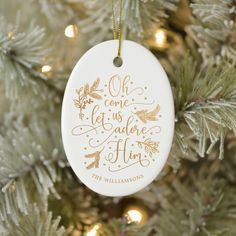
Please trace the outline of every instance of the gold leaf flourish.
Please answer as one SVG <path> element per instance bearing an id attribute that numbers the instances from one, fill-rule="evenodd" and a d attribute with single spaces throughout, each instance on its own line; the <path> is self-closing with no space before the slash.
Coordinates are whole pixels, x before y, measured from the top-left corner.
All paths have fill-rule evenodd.
<path id="1" fill-rule="evenodd" d="M 98 77 L 94 82 L 91 87 L 90 87 L 88 83 L 87 83 L 82 87 L 78 89 L 76 89 L 77 98 L 73 100 L 76 107 L 80 109 L 80 113 L 79 116 L 82 121 L 84 115 L 82 110 L 86 109 L 87 104 L 89 104 L 93 103 L 93 99 L 101 100 L 102 98 L 102 96 L 98 93 L 101 92 L 102 92 L 102 90 L 98 90 L 99 82 L 100 84 L 100 80 Z"/>
<path id="2" fill-rule="evenodd" d="M 104 148 L 102 150 L 94 152 L 95 153 L 91 153 L 84 156 L 87 158 L 94 158 L 94 161 L 87 166 L 85 167 L 88 169 L 95 168 L 99 168 L 99 165 L 101 157 L 100 155 Z"/>
<path id="3" fill-rule="evenodd" d="M 138 111 L 134 113 L 143 123 L 147 123 L 149 121 L 154 121 L 158 120 L 157 116 L 160 110 L 160 106 L 158 104 L 153 110 L 149 111 L 147 109 Z"/>
<path id="4" fill-rule="evenodd" d="M 159 142 L 153 141 L 149 138 L 149 139 L 144 140 L 146 141 L 136 141 L 138 145 L 140 148 L 144 148 L 145 152 L 148 154 L 150 155 L 148 156 L 152 157 L 153 154 L 158 152 Z"/>

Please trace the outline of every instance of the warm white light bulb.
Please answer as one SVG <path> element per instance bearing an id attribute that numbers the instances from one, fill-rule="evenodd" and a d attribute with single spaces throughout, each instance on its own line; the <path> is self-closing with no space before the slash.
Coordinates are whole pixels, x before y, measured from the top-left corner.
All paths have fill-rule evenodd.
<path id="1" fill-rule="evenodd" d="M 139 223 L 142 221 L 143 217 L 142 213 L 138 210 L 136 209 L 130 209 L 132 210 L 128 210 L 127 213 L 128 223 L 136 222 Z"/>
<path id="2" fill-rule="evenodd" d="M 44 65 L 43 67 L 42 65 L 41 72 L 43 73 L 47 73 L 51 71 L 52 69 L 53 68 L 49 65 Z"/>
<path id="3" fill-rule="evenodd" d="M 164 47 L 166 43 L 167 37 L 165 31 L 161 29 L 159 29 L 155 34 L 155 38 L 157 46 L 160 47 Z"/>
<path id="4" fill-rule="evenodd" d="M 100 224 L 97 224 L 93 226 L 86 234 L 86 236 L 97 236 L 97 232 L 100 227 Z"/>
<path id="5" fill-rule="evenodd" d="M 12 32 L 8 32 L 8 37 L 11 39 L 15 39 L 14 32 L 10 31 Z"/>
<path id="6" fill-rule="evenodd" d="M 64 33 L 66 37 L 70 38 L 74 38 L 76 35 L 78 31 L 78 29 L 76 25 L 68 25 L 65 29 Z"/>

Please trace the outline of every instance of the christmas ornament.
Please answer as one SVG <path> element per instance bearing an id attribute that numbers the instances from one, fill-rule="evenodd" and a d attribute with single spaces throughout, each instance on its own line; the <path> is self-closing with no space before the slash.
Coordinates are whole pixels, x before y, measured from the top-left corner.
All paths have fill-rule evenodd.
<path id="1" fill-rule="evenodd" d="M 115 57 L 117 50 L 115 46 L 119 45 L 119 53 L 121 47 L 120 40 L 110 40 L 97 45 L 86 52 L 76 65 L 69 79 L 65 92 L 62 110 L 62 135 L 65 151 L 71 167 L 82 182 L 92 190 L 103 195 L 112 196 L 122 196 L 134 193 L 145 187 L 154 180 L 166 162 L 171 146 L 174 128 L 174 110 L 172 94 L 168 79 L 162 67 L 152 53 L 142 46 L 134 42 L 126 40 L 122 41 L 122 56 Z"/>

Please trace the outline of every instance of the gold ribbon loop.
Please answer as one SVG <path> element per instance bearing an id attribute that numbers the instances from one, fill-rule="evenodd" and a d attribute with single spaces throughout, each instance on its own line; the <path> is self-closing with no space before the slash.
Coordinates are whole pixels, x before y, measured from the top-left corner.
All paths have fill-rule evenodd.
<path id="1" fill-rule="evenodd" d="M 122 33 L 122 0 L 119 0 L 119 21 L 118 32 L 117 30 L 117 26 L 115 18 L 115 11 L 114 0 L 112 0 L 112 12 L 113 28 L 113 34 L 114 40 L 117 40 L 118 38 L 118 51 L 117 56 L 120 57 L 121 53 L 121 49 Z"/>

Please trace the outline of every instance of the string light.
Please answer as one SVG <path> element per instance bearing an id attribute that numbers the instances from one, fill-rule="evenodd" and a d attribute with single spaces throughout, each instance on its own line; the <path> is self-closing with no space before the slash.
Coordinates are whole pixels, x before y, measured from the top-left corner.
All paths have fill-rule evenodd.
<path id="1" fill-rule="evenodd" d="M 134 210 L 129 210 L 127 213 L 128 223 L 135 222 L 139 223 L 141 222 L 143 217 L 141 212 L 137 210 L 133 209 Z"/>
<path id="2" fill-rule="evenodd" d="M 10 31 L 12 32 L 8 32 L 8 37 L 11 39 L 15 39 L 14 32 Z"/>
<path id="3" fill-rule="evenodd" d="M 134 222 L 142 225 L 143 224 L 146 222 L 147 218 L 147 213 L 143 208 L 136 206 L 129 206 L 125 211 L 124 215 L 126 218 L 128 223 L 132 223 Z"/>
<path id="4" fill-rule="evenodd" d="M 162 48 L 166 46 L 167 40 L 167 36 L 165 30 L 162 29 L 158 29 L 155 34 L 155 40 L 157 47 L 158 47 Z"/>
<path id="5" fill-rule="evenodd" d="M 101 224 L 95 224 L 88 232 L 87 230 L 86 236 L 96 236 L 99 234 L 97 234 L 99 229 L 101 226 Z"/>
<path id="6" fill-rule="evenodd" d="M 165 52 L 167 49 L 170 50 L 177 50 L 183 46 L 183 42 L 182 38 L 178 33 L 170 31 L 170 30 L 162 28 L 158 28 L 153 35 L 148 40 L 149 44 L 152 49 Z"/>
<path id="7" fill-rule="evenodd" d="M 52 69 L 53 68 L 49 65 L 44 65 L 43 67 L 42 65 L 41 72 L 43 73 L 47 73 L 51 71 Z"/>
<path id="8" fill-rule="evenodd" d="M 76 25 L 68 25 L 65 29 L 64 33 L 66 37 L 71 38 L 77 37 L 76 36 L 78 33 L 78 29 Z"/>

